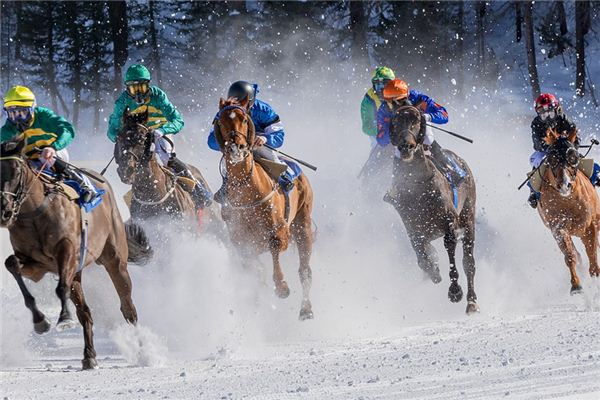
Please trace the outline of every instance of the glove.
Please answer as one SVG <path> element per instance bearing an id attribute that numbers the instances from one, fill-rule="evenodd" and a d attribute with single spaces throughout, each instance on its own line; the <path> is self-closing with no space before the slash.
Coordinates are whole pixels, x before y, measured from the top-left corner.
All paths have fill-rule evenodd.
<path id="1" fill-rule="evenodd" d="M 154 136 L 155 140 L 159 140 L 164 134 L 162 130 L 160 129 L 154 129 L 156 130 L 152 130 L 152 132 Z"/>
<path id="2" fill-rule="evenodd" d="M 426 122 L 430 122 L 432 121 L 432 117 L 431 114 L 426 114 L 428 113 L 424 114 L 424 118 Z"/>

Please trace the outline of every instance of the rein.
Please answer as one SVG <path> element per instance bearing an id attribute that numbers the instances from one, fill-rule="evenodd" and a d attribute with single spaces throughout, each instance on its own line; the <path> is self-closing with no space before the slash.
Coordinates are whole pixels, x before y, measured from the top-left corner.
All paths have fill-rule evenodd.
<path id="1" fill-rule="evenodd" d="M 41 205 L 32 212 L 24 213 L 20 213 L 20 209 L 27 198 L 37 179 L 38 180 L 42 172 L 48 164 L 50 160 L 46 160 L 34 176 L 26 190 L 23 190 L 25 183 L 25 172 L 20 174 L 18 189 L 16 193 L 1 190 L 0 195 L 5 198 L 8 194 L 14 198 L 14 204 L 12 210 L 8 210 L 14 218 L 18 218 L 25 219 L 34 217 L 40 215 L 48 206 L 49 200 L 49 196 L 45 196 Z M 17 161 L 27 168 L 33 171 L 33 170 L 21 157 L 15 156 L 7 156 L 3 157 L 0 157 L 0 161 L 14 160 Z"/>
<path id="2" fill-rule="evenodd" d="M 559 193 L 560 193 L 560 189 L 556 187 L 547 179 L 546 178 L 544 173 L 544 175 L 540 174 L 542 181 L 555 191 Z M 573 168 L 573 172 L 569 172 L 569 177 L 573 183 L 573 189 L 575 186 L 576 180 L 578 169 L 579 168 Z M 547 160 L 545 163 L 546 164 L 548 168 L 547 169 L 552 176 L 556 182 L 558 181 L 552 167 Z"/>

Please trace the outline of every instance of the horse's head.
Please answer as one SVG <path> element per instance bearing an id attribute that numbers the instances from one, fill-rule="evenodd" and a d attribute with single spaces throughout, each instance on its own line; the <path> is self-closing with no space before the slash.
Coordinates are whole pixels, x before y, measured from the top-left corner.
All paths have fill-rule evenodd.
<path id="1" fill-rule="evenodd" d="M 549 129 L 545 138 L 546 143 L 550 146 L 548 151 L 547 162 L 558 184 L 558 191 L 562 196 L 567 197 L 571 195 L 573 188 L 573 184 L 575 180 L 580 158 L 578 151 L 574 144 L 578 133 L 574 131 L 569 134 L 560 134 L 552 129 Z"/>
<path id="2" fill-rule="evenodd" d="M 19 138 L 4 142 L 0 146 L 0 192 L 1 196 L 0 223 L 0 227 L 10 227 L 18 214 L 23 200 L 26 194 L 24 190 L 25 172 L 25 161 L 22 154 L 25 144 L 24 138 Z"/>
<path id="3" fill-rule="evenodd" d="M 247 99 L 240 102 L 233 98 L 225 100 L 220 98 L 219 107 L 219 112 L 214 123 L 214 131 L 215 137 L 224 155 L 228 161 L 233 164 L 241 163 L 251 152 L 255 137 L 255 128 L 249 113 L 247 111 Z"/>
<path id="4" fill-rule="evenodd" d="M 390 137 L 391 143 L 399 149 L 402 159 L 406 161 L 411 161 L 419 145 L 422 145 L 425 135 L 425 123 L 421 111 L 412 105 L 406 104 L 395 109 L 390 126 Z"/>
<path id="5" fill-rule="evenodd" d="M 154 136 L 146 126 L 148 118 L 148 110 L 140 113 L 131 113 L 127 109 L 123 116 L 123 128 L 117 137 L 114 152 L 115 159 L 118 166 L 117 171 L 120 178 L 123 183 L 128 184 L 132 183 L 132 179 L 136 171 L 140 166 L 147 165 L 154 153 Z"/>

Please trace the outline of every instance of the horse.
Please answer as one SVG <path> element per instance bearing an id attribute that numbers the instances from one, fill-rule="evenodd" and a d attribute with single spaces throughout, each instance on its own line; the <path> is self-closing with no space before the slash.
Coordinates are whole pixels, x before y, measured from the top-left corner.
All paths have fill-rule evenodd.
<path id="1" fill-rule="evenodd" d="M 273 278 L 276 296 L 287 299 L 290 290 L 282 271 L 279 256 L 287 248 L 291 237 L 297 244 L 300 264 L 299 275 L 303 290 L 303 296 L 299 316 L 300 320 L 312 319 L 314 317 L 309 296 L 312 280 L 310 262 L 313 240 L 312 223 L 313 191 L 307 178 L 303 173 L 299 176 L 293 189 L 289 194 L 289 215 L 286 220 L 286 195 L 276 182 L 256 160 L 253 151 L 256 134 L 255 127 L 247 110 L 247 99 L 240 102 L 232 98 L 226 100 L 220 98 L 219 111 L 214 124 L 215 137 L 222 151 L 227 178 L 225 185 L 229 205 L 222 207 L 222 215 L 229 229 L 231 241 L 239 251 L 245 264 L 264 252 L 270 251 L 273 263 Z"/>
<path id="2" fill-rule="evenodd" d="M 589 261 L 589 273 L 591 277 L 600 277 L 600 270 L 597 259 L 598 237 L 598 227 L 600 215 L 600 205 L 596 191 L 589 179 L 579 168 L 580 157 L 574 143 L 577 137 L 576 130 L 568 135 L 561 135 L 550 129 L 547 134 L 546 141 L 550 146 L 545 161 L 540 190 L 541 194 L 537 209 L 544 224 L 551 230 L 552 234 L 564 256 L 564 260 L 570 272 L 571 278 L 570 294 L 576 294 L 582 291 L 581 283 L 576 271 L 577 261 L 580 257 L 574 245 L 572 237 L 579 237 L 583 242 Z"/>
<path id="3" fill-rule="evenodd" d="M 67 305 L 69 298 L 75 304 L 77 317 L 83 327 L 84 339 L 84 357 L 82 361 L 83 369 L 93 369 L 98 367 L 93 341 L 93 324 L 91 311 L 85 301 L 82 283 L 82 270 L 94 261 L 105 267 L 119 296 L 122 315 L 128 323 L 136 325 L 138 319 L 136 309 L 131 297 L 132 284 L 127 268 L 128 262 L 144 264 L 153 254 L 143 230 L 135 224 L 124 224 L 117 207 L 111 187 L 108 183 L 98 183 L 98 188 L 105 191 L 102 202 L 89 212 L 84 214 L 79 205 L 63 194 L 62 187 L 40 180 L 40 172 L 35 171 L 21 155 L 25 140 L 12 140 L 2 143 L 0 151 L 0 182 L 1 196 L 0 227 L 7 228 L 14 253 L 6 259 L 5 266 L 15 279 L 23 295 L 26 306 L 32 313 L 35 332 L 42 335 L 51 329 L 50 321 L 38 308 L 34 299 L 23 280 L 23 276 L 37 283 L 47 273 L 58 274 L 56 293 L 61 303 L 61 311 L 56 327 L 59 332 L 76 326 Z"/>
<path id="4" fill-rule="evenodd" d="M 419 266 L 435 284 L 441 282 L 437 253 L 431 242 L 442 237 L 448 255 L 450 267 L 449 275 L 450 281 L 448 296 L 450 301 L 456 303 L 462 300 L 463 292 L 458 280 L 460 276 L 456 267 L 455 255 L 458 238 L 462 235 L 463 251 L 463 268 L 466 274 L 468 287 L 466 313 L 471 314 L 479 311 L 474 285 L 475 265 L 474 253 L 476 188 L 472 172 L 465 161 L 451 152 L 444 150 L 454 157 L 466 173 L 466 177 L 453 191 L 447 179 L 434 164 L 431 158 L 426 155 L 423 142 L 426 128 L 424 116 L 418 108 L 408 104 L 399 107 L 393 116 L 390 132 L 391 143 L 398 149 L 399 157 L 394 157 L 394 171 L 390 201 L 399 214 L 405 226 L 412 246 L 416 254 Z"/>
<path id="5" fill-rule="evenodd" d="M 132 185 L 132 193 L 130 205 L 130 213 L 134 220 L 147 220 L 155 217 L 166 216 L 171 219 L 191 221 L 197 218 L 198 223 L 206 221 L 205 227 L 219 233 L 224 228 L 219 216 L 218 207 L 214 202 L 209 206 L 197 212 L 192 196 L 180 183 L 191 184 L 191 179 L 180 177 L 160 165 L 154 152 L 154 135 L 146 126 L 148 119 L 148 112 L 138 113 L 130 113 L 126 110 L 123 116 L 123 127 L 116 140 L 114 151 L 118 175 L 123 183 Z M 197 180 L 208 187 L 207 183 L 198 169 L 191 165 L 187 166 Z"/>

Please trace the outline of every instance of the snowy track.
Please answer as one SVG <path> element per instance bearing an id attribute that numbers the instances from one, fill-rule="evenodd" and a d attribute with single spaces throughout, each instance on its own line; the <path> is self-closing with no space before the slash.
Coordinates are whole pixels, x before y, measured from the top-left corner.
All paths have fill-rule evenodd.
<path id="1" fill-rule="evenodd" d="M 99 371 L 79 372 L 79 341 L 74 334 L 70 345 L 60 351 L 73 357 L 41 358 L 24 367 L 5 369 L 1 372 L 3 395 L 10 399 L 105 399 L 110 398 L 147 399 L 366 399 L 549 399 L 553 398 L 600 399 L 600 312 L 582 311 L 573 305 L 556 306 L 547 312 L 511 318 L 477 316 L 458 321 L 443 321 L 399 329 L 395 335 L 368 339 L 320 340 L 264 345 L 252 349 L 251 353 L 232 351 L 203 359 L 187 360 L 173 353 L 163 367 L 132 367 L 117 356 L 101 358 Z"/>

